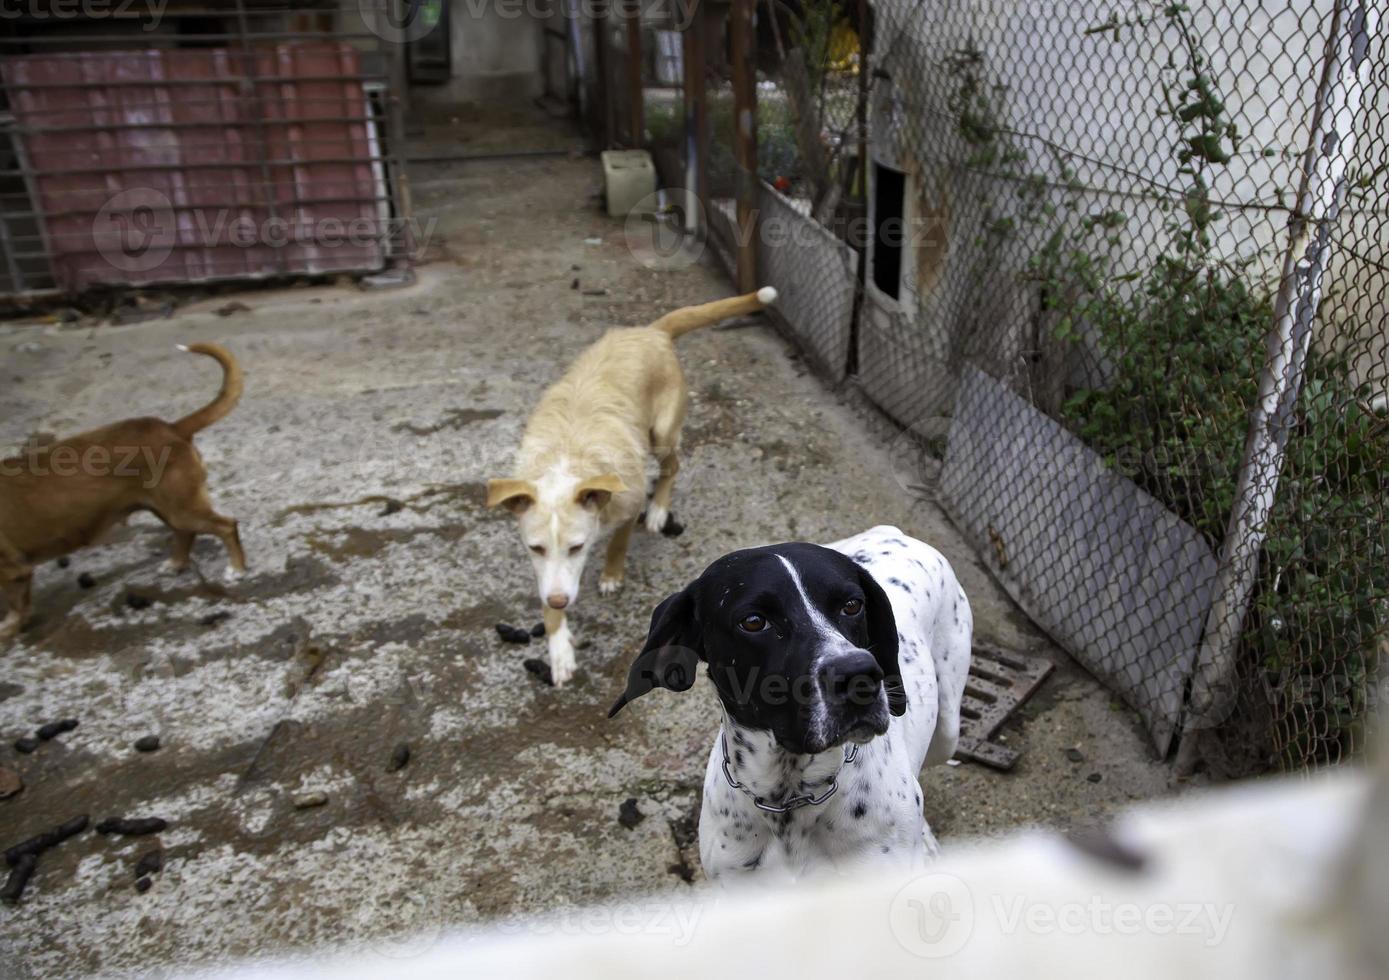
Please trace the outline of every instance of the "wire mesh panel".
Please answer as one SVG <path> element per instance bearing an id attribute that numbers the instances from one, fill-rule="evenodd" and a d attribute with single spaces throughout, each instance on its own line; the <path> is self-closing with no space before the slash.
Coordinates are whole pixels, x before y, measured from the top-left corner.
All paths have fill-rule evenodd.
<path id="1" fill-rule="evenodd" d="M 663 182 L 668 186 L 683 186 L 686 129 L 683 44 L 681 30 L 690 27 L 681 17 L 678 6 L 672 4 L 670 9 L 644 10 L 642 24 L 644 63 L 642 94 L 646 145 L 650 149 Z"/>
<path id="2" fill-rule="evenodd" d="M 858 154 L 860 146 L 861 46 L 858 28 L 845 6 L 830 0 L 809 0 L 793 5 L 771 0 L 759 5 L 758 60 L 759 76 L 757 107 L 759 175 L 783 194 L 806 203 L 806 213 L 847 238 L 847 224 L 863 198 Z"/>
<path id="3" fill-rule="evenodd" d="M 968 366 L 963 376 L 941 479 L 941 492 L 957 524 L 987 546 L 986 558 L 998 577 L 1026 610 L 1098 677 L 1135 708 L 1147 724 L 1159 755 L 1166 753 L 1177 730 L 1217 567 L 1210 545 L 1150 495 L 1108 468 L 1099 453 L 985 373 Z M 1032 488 L 1046 488 L 1040 496 L 1027 492 Z"/>
<path id="4" fill-rule="evenodd" d="M 780 298 L 774 313 L 782 319 L 825 376 L 837 379 L 843 376 L 849 345 L 855 295 L 857 290 L 859 254 L 808 215 L 808 203 L 791 199 L 764 185 L 758 198 L 758 282 L 776 287 Z"/>
<path id="5" fill-rule="evenodd" d="M 859 295 L 860 254 L 864 244 L 862 151 L 866 81 L 857 6 L 819 0 L 793 4 L 768 0 L 757 5 L 756 63 L 757 253 L 758 282 L 776 286 L 782 297 L 775 315 L 830 379 L 840 380 L 850 366 L 852 329 Z"/>
<path id="6" fill-rule="evenodd" d="M 738 235 L 734 202 L 738 179 L 735 106 L 732 72 L 729 55 L 730 20 L 726 10 L 717 9 L 708 15 L 706 23 L 707 32 L 704 94 L 707 124 L 709 132 L 705 180 L 706 198 L 704 202 L 712 244 L 725 265 L 732 271 Z"/>

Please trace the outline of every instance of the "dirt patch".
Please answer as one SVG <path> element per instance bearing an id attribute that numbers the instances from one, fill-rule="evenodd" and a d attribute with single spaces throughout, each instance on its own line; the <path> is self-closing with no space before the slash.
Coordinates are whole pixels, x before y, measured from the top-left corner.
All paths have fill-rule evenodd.
<path id="1" fill-rule="evenodd" d="M 317 502 L 296 504 L 281 509 L 275 516 L 274 523 L 281 526 L 287 518 L 297 515 L 311 515 L 327 512 L 373 506 L 392 507 L 399 509 L 409 509 L 417 513 L 427 513 L 433 508 L 440 505 L 450 505 L 464 509 L 479 509 L 486 500 L 486 484 L 483 480 L 464 483 L 432 486 L 416 494 L 402 498 L 378 494 L 372 494 L 354 500 Z"/>
<path id="2" fill-rule="evenodd" d="M 446 542 L 456 542 L 465 536 L 469 529 L 467 525 L 448 525 L 433 527 L 402 529 L 369 529 L 358 527 L 338 528 L 327 534 L 310 534 L 305 536 L 305 543 L 310 549 L 340 563 L 358 559 L 372 558 L 391 545 L 413 541 L 423 535 L 434 535 Z"/>
<path id="3" fill-rule="evenodd" d="M 408 422 L 398 423 L 391 428 L 391 432 L 406 432 L 418 436 L 429 436 L 446 429 L 457 431 L 475 422 L 496 419 L 505 413 L 499 409 L 448 409 L 442 420 L 431 425 L 419 425 Z"/>

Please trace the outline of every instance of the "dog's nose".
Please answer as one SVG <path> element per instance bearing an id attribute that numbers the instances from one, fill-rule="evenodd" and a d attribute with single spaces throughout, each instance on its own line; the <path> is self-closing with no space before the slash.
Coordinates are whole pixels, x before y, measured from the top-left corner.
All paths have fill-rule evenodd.
<path id="1" fill-rule="evenodd" d="M 827 701 L 834 704 L 852 703 L 866 706 L 875 702 L 882 685 L 884 674 L 876 659 L 869 652 L 860 650 L 837 657 L 821 666 L 818 675 L 820 687 Z"/>
<path id="2" fill-rule="evenodd" d="M 568 596 L 562 593 L 552 593 L 547 598 L 547 603 L 551 608 L 559 610 L 566 608 L 569 602 Z"/>

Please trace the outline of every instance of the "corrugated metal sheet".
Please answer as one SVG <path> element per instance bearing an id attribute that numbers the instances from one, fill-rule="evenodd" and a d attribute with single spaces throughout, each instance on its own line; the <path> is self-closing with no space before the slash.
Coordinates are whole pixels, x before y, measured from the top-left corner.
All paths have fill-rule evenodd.
<path id="1" fill-rule="evenodd" d="M 28 165 L 56 282 L 70 292 L 101 284 L 145 284 L 380 269 L 385 261 L 384 188 L 357 50 L 345 42 L 313 41 L 241 48 L 85 52 L 11 57 L 0 64 Z"/>
<path id="2" fill-rule="evenodd" d="M 1214 580 L 1217 559 L 1200 535 L 1136 485 L 1111 470 L 1098 455 L 1068 431 L 983 372 L 968 366 L 963 373 L 941 480 L 941 498 L 952 518 L 965 530 L 992 571 L 1027 614 L 1142 716 L 1159 757 L 1166 755 L 1181 715 Z M 1048 488 L 1048 505 L 1039 510 L 1038 487 Z"/>
<path id="3" fill-rule="evenodd" d="M 762 182 L 759 187 L 758 203 L 760 210 L 757 243 L 758 282 L 777 287 L 780 298 L 774 312 L 781 317 L 792 334 L 831 379 L 839 380 L 844 376 L 850 340 L 850 330 L 857 284 L 858 253 L 809 216 L 809 202 L 793 201 Z"/>

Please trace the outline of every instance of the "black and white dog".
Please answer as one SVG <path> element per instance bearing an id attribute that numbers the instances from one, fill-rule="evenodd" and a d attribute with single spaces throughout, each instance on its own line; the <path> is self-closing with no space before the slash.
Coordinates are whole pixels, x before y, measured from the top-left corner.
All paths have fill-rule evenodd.
<path id="1" fill-rule="evenodd" d="M 826 547 L 797 542 L 735 552 L 715 561 L 697 580 L 656 607 L 644 649 L 631 667 L 626 690 L 608 714 L 655 688 L 685 691 L 695 682 L 698 662 L 704 662 L 722 704 L 723 722 L 707 766 L 700 826 L 700 858 L 710 879 L 770 868 L 796 876 L 826 865 L 841 869 L 874 859 L 908 867 L 920 866 L 937 848 L 922 812 L 918 770 L 950 759 L 958 739 L 960 708 L 971 654 L 972 612 L 951 568 L 938 551 L 890 526 L 880 526 Z"/>

